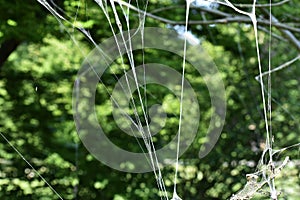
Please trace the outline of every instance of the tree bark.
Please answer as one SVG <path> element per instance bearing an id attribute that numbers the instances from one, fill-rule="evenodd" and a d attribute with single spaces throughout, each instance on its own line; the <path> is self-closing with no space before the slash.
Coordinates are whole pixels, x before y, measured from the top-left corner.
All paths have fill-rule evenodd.
<path id="1" fill-rule="evenodd" d="M 10 55 L 21 43 L 22 42 L 14 39 L 10 39 L 5 41 L 0 45 L 0 70 L 1 70 L 4 64 Z"/>

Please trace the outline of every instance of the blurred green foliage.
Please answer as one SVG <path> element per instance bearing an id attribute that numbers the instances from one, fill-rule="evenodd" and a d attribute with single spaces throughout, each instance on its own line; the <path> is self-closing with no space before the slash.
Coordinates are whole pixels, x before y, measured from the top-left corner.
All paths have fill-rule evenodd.
<path id="1" fill-rule="evenodd" d="M 0 131 L 64 199 L 111 199 L 115 200 L 140 199 L 158 199 L 160 195 L 153 173 L 135 174 L 120 172 L 112 169 L 99 162 L 88 152 L 78 138 L 73 120 L 72 101 L 72 90 L 77 72 L 88 53 L 93 48 L 93 44 L 72 28 L 72 17 L 78 14 L 76 24 L 88 30 L 97 43 L 112 35 L 105 17 L 95 2 L 86 1 L 78 8 L 79 1 L 61 1 L 59 5 L 65 11 L 64 16 L 71 16 L 70 20 L 71 24 L 64 23 L 60 26 L 52 16 L 36 2 L 6 1 L 0 0 L 0 43 L 12 38 L 22 42 L 12 54 L 0 70 Z M 198 158 L 199 149 L 205 141 L 205 135 L 212 113 L 209 96 L 204 80 L 191 65 L 187 65 L 186 77 L 197 93 L 201 111 L 201 119 L 197 136 L 191 146 L 180 159 L 178 193 L 184 199 L 227 199 L 246 184 L 246 174 L 256 171 L 256 167 L 262 152 L 266 135 L 263 118 L 260 85 L 254 78 L 258 73 L 254 34 L 251 26 L 235 23 L 215 26 L 190 26 L 190 30 L 202 40 L 202 45 L 214 60 L 223 78 L 226 88 L 227 112 L 225 126 L 217 144 L 210 154 L 202 159 Z M 274 149 L 280 149 L 300 142 L 299 135 L 299 93 L 299 61 L 287 68 L 272 74 L 272 131 L 274 139 Z M 0 200 L 17 199 L 50 200 L 59 198 L 38 175 L 2 137 L 0 137 Z M 104 73 L 103 82 L 97 88 L 96 108 L 99 121 L 108 137 L 118 146 L 132 151 L 141 152 L 140 147 L 135 143 L 135 139 L 125 135 L 115 123 L 111 111 L 111 102 L 107 90 L 112 91 L 118 79 L 124 74 L 116 63 Z M 165 126 L 154 141 L 157 146 L 162 146 L 173 138 L 178 128 L 179 104 L 166 88 L 152 84 L 147 87 L 148 107 L 157 103 L 162 103 L 168 117 Z M 277 162 L 288 155 L 294 164 L 287 167 L 276 180 L 278 190 L 282 192 L 281 199 L 300 199 L 299 147 L 287 149 L 274 157 Z M 272 66 L 278 66 L 298 54 L 287 41 L 272 38 Z M 181 72 L 181 59 L 166 52 L 151 50 L 145 50 L 145 63 L 157 63 L 173 66 L 176 71 Z M 268 70 L 268 34 L 260 30 L 259 38 L 263 71 Z M 298 13 L 297 1 L 295 0 L 284 6 L 284 12 L 274 7 L 274 13 L 286 20 L 293 19 L 287 13 Z M 170 197 L 173 189 L 174 166 L 167 166 L 161 170 Z M 184 5 L 184 1 L 150 1 L 148 10 L 152 10 L 173 4 Z M 160 16 L 176 20 L 183 20 L 185 16 L 185 9 L 177 9 L 174 13 L 170 12 L 159 13 Z M 145 21 L 147 26 L 167 27 L 166 25 L 150 18 Z M 68 34 L 62 31 L 62 25 L 76 39 L 77 45 L 68 38 Z M 266 199 L 268 188 L 263 188 L 257 199 Z M 202 19 L 202 15 L 197 11 L 191 13 L 191 19 Z M 137 63 L 142 64 L 142 53 L 137 51 L 135 57 Z M 132 13 L 132 26 L 137 27 L 136 13 Z M 150 98 L 152 93 L 158 94 L 154 98 Z"/>

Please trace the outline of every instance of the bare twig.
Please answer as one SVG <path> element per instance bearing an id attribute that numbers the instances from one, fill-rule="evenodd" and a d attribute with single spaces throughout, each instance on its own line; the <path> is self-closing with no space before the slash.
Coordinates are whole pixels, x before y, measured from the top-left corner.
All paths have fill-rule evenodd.
<path id="1" fill-rule="evenodd" d="M 288 40 L 287 39 L 282 37 L 283 36 L 278 35 L 273 32 L 269 33 L 271 32 L 266 28 L 262 26 L 258 26 L 258 29 L 264 32 L 272 35 L 272 37 L 282 41 L 287 42 Z"/>
<path id="2" fill-rule="evenodd" d="M 251 19 L 247 17 L 243 16 L 234 16 L 224 13 L 223 12 L 210 9 L 203 9 L 203 11 L 208 11 L 215 14 L 219 16 L 226 16 L 225 18 L 212 20 L 191 20 L 187 23 L 190 25 L 201 25 L 220 24 L 224 24 L 237 22 L 242 23 L 240 22 L 248 23 L 252 23 Z M 127 6 L 130 9 L 162 22 L 172 25 L 185 25 L 185 21 L 176 21 L 172 20 L 152 14 L 144 11 L 128 3 L 121 0 L 113 0 L 121 5 Z M 285 29 L 291 31 L 295 32 L 300 33 L 300 28 L 295 28 L 279 22 L 274 22 L 272 25 L 277 28 Z M 267 20 L 263 19 L 257 19 L 258 26 L 259 25 L 268 25 L 271 23 Z"/>
<path id="3" fill-rule="evenodd" d="M 293 58 L 293 59 L 288 61 L 281 65 L 275 68 L 270 71 L 263 72 L 262 75 L 263 76 L 267 75 L 280 70 L 291 65 L 293 63 L 299 59 L 300 59 L 300 55 L 296 56 L 298 57 Z M 254 78 L 257 80 L 259 80 L 259 75 L 258 75 Z"/>
<path id="4" fill-rule="evenodd" d="M 194 6 L 189 7 L 192 9 L 203 11 L 214 14 L 216 15 L 226 17 L 231 16 L 233 16 L 229 14 L 215 9 L 211 9 L 204 7 Z M 151 14 L 165 11 L 170 10 L 172 10 L 180 8 L 184 9 L 186 7 L 183 5 L 178 5 L 174 6 L 169 6 L 160 8 L 150 11 Z"/>
<path id="5" fill-rule="evenodd" d="M 272 6 L 273 7 L 283 5 L 283 4 L 288 2 L 291 0 L 284 0 L 276 3 L 268 4 L 256 4 L 255 7 L 259 8 L 263 8 Z M 252 8 L 253 6 L 253 4 L 233 4 L 234 6 L 239 7 L 247 7 Z M 224 2 L 215 0 L 207 0 L 208 2 L 215 3 L 219 3 L 217 4 L 228 6 L 228 4 Z"/>
<path id="6" fill-rule="evenodd" d="M 291 0 L 284 0 L 276 3 L 266 4 L 256 4 L 255 7 L 260 8 L 270 7 L 271 5 L 271 7 L 280 6 L 290 1 Z M 251 7 L 254 5 L 250 4 L 234 4 L 235 6 L 240 7 Z"/>

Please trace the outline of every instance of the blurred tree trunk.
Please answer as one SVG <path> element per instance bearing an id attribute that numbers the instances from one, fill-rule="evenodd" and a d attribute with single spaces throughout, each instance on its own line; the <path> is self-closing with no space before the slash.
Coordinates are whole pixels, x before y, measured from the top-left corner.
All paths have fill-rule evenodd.
<path id="1" fill-rule="evenodd" d="M 2 67 L 10 55 L 21 43 L 22 42 L 14 39 L 10 39 L 5 41 L 0 45 L 0 69 L 1 71 Z"/>

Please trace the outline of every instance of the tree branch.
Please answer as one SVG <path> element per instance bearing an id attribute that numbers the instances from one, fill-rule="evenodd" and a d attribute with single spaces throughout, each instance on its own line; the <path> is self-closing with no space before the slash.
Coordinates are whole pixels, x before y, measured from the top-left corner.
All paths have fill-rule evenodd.
<path id="1" fill-rule="evenodd" d="M 279 30 L 285 38 L 289 40 L 297 49 L 300 53 L 300 41 L 295 37 L 293 33 L 290 32 L 290 30 L 286 30 L 280 29 Z M 267 14 L 267 15 L 271 17 L 272 21 L 275 21 L 273 22 L 278 23 L 278 19 L 270 13 L 265 9 L 262 10 Z"/>

